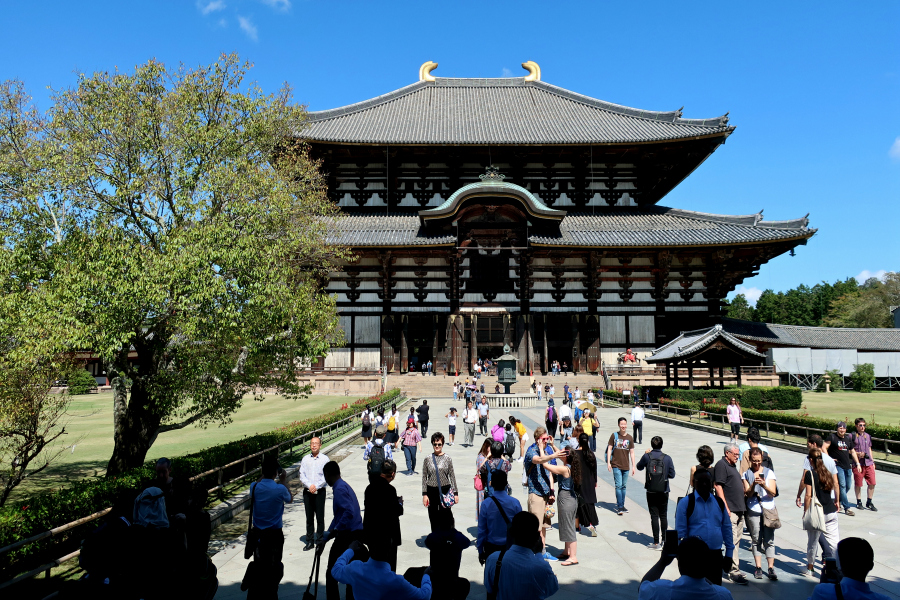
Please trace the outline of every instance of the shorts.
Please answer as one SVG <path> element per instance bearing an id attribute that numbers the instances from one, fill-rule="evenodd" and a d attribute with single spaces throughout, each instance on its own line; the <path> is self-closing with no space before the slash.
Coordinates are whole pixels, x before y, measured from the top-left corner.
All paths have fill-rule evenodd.
<path id="1" fill-rule="evenodd" d="M 451 435 L 455 435 L 456 431 L 456 426 L 454 425 L 448 425 L 449 433 Z"/>
<path id="2" fill-rule="evenodd" d="M 528 433 L 524 433 L 520 439 L 520 441 L 527 444 L 527 443 L 529 440 L 529 438 Z"/>
<path id="3" fill-rule="evenodd" d="M 853 470 L 854 481 L 856 487 L 862 487 L 863 481 L 865 481 L 868 485 L 872 486 L 876 485 L 875 466 L 870 464 L 869 466 L 864 466 L 861 473 L 856 471 L 856 469 Z"/>
<path id="4" fill-rule="evenodd" d="M 731 429 L 732 434 L 736 436 L 740 434 L 741 423 L 730 423 Z"/>
<path id="5" fill-rule="evenodd" d="M 539 523 L 539 529 L 551 528 L 551 519 L 546 514 L 547 500 L 543 497 L 529 492 L 527 502 L 527 511 L 532 514 L 538 517 Z"/>

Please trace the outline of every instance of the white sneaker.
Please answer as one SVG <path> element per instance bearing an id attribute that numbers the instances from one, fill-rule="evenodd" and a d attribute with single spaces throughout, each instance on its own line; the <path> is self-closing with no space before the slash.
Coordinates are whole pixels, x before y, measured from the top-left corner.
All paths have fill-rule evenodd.
<path id="1" fill-rule="evenodd" d="M 523 462 L 524 458 L 522 457 L 518 457 L 520 458 L 516 459 L 516 462 Z"/>

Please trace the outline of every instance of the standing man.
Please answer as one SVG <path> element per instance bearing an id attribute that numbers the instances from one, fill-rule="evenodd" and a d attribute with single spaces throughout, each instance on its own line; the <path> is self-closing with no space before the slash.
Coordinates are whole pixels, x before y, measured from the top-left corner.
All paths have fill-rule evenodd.
<path id="1" fill-rule="evenodd" d="M 559 420 L 558 414 L 555 408 L 553 400 L 549 400 L 548 407 L 545 416 L 545 424 L 548 432 L 551 437 L 555 437 Z M 567 400 L 563 400 L 564 404 Z"/>
<path id="2" fill-rule="evenodd" d="M 317 540 L 322 538 L 324 530 L 324 517 L 326 498 L 326 483 L 323 471 L 324 466 L 329 460 L 325 454 L 320 453 L 321 441 L 319 437 L 313 437 L 310 441 L 310 453 L 303 458 L 300 465 L 299 476 L 303 489 L 303 498 L 306 516 L 306 543 L 303 550 L 307 551 L 313 548 Z M 316 522 L 314 534 L 314 518 Z"/>
<path id="3" fill-rule="evenodd" d="M 252 593 L 265 597 L 276 597 L 278 586 L 283 573 L 282 557 L 284 541 L 282 516 L 284 511 L 284 504 L 292 502 L 293 495 L 286 482 L 286 472 L 280 468 L 275 454 L 269 454 L 263 460 L 260 480 L 250 485 L 250 490 L 253 507 L 253 526 L 249 536 L 255 536 L 257 548 L 254 553 L 254 562 L 259 562 L 258 567 L 262 575 L 251 584 Z"/>
<path id="4" fill-rule="evenodd" d="M 341 478 L 339 463 L 330 461 L 324 465 L 323 470 L 327 485 L 332 488 L 333 502 L 333 520 L 318 545 L 324 546 L 327 541 L 335 538 L 328 559 L 326 573 L 326 600 L 340 600 L 338 582 L 332 574 L 332 570 L 339 557 L 347 550 L 352 542 L 361 540 L 363 533 L 363 527 L 358 500 L 354 490 Z M 352 586 L 348 585 L 346 591 L 345 600 L 353 600 Z"/>
<path id="5" fill-rule="evenodd" d="M 564 397 L 565 399 L 569 398 L 569 387 L 568 382 L 565 382 L 564 387 Z"/>
<path id="6" fill-rule="evenodd" d="M 651 448 L 646 451 L 636 466 L 639 471 L 647 468 L 645 486 L 648 509 L 650 514 L 653 537 L 653 543 L 648 546 L 653 550 L 662 550 L 660 532 L 664 535 L 668 527 L 667 515 L 669 494 L 670 493 L 669 480 L 675 477 L 676 473 L 672 459 L 661 451 L 663 440 L 660 436 L 656 436 L 651 439 Z"/>
<path id="7" fill-rule="evenodd" d="M 555 462 L 555 458 L 562 458 L 563 454 L 553 451 L 552 440 L 543 427 L 537 427 L 534 431 L 535 442 L 529 447 L 525 454 L 524 464 L 528 490 L 527 511 L 539 518 L 539 530 L 543 550 L 542 555 L 545 560 L 552 561 L 559 560 L 546 551 L 546 529 L 551 526 L 551 518 L 547 516 L 546 509 L 555 502 L 552 474 L 544 467 L 544 463 Z"/>
<path id="8" fill-rule="evenodd" d="M 743 479 L 736 466 L 740 456 L 738 446 L 731 442 L 725 445 L 724 457 L 715 465 L 713 475 L 715 485 L 716 495 L 723 501 L 731 523 L 732 529 L 734 552 L 730 571 L 728 575 L 731 582 L 742 585 L 749 584 L 746 578 L 741 572 L 739 566 L 739 545 L 745 523 L 746 509 Z"/>
<path id="9" fill-rule="evenodd" d="M 492 475 L 491 484 L 493 489 L 491 494 L 482 504 L 478 517 L 478 530 L 476 542 L 476 546 L 481 564 L 484 564 L 488 556 L 507 547 L 508 543 L 507 534 L 512 518 L 522 510 L 520 502 L 515 498 L 509 495 L 507 489 L 508 477 L 505 471 L 499 469 Z"/>
<path id="10" fill-rule="evenodd" d="M 863 482 L 867 483 L 867 500 L 865 508 L 874 511 L 878 511 L 872 502 L 876 483 L 875 472 L 875 464 L 871 454 L 872 448 L 871 437 L 865 432 L 866 424 L 865 418 L 857 418 L 855 422 L 856 430 L 854 450 L 859 458 L 859 462 L 854 473 L 855 493 L 857 500 L 857 510 L 863 510 L 861 495 Z"/>
<path id="11" fill-rule="evenodd" d="M 365 516 L 363 522 L 364 541 L 374 557 L 389 564 L 390 570 L 396 572 L 397 558 L 397 549 L 401 543 L 400 517 L 403 513 L 402 499 L 398 497 L 396 490 L 391 483 L 396 475 L 396 463 L 392 460 L 385 460 L 380 476 L 374 479 L 365 490 L 364 497 Z"/>
<path id="12" fill-rule="evenodd" d="M 420 429 L 420 434 L 424 439 L 427 433 L 429 418 L 429 407 L 426 400 L 422 400 L 422 405 L 417 408 L 416 411 L 418 418 Z M 456 393 L 454 390 L 454 401 L 456 398 Z"/>
<path id="13" fill-rule="evenodd" d="M 512 517 L 509 535 L 512 537 L 512 545 L 503 555 L 501 562 L 499 553 L 495 553 L 488 558 L 485 565 L 483 582 L 489 597 L 493 594 L 496 600 L 543 600 L 552 596 L 560 589 L 557 577 L 548 564 L 532 551 L 538 542 L 533 528 L 540 523 L 540 519 L 527 512 L 521 512 Z"/>
<path id="14" fill-rule="evenodd" d="M 854 516 L 848 497 L 848 493 L 852 482 L 854 468 L 862 466 L 855 448 L 855 436 L 847 433 L 846 424 L 843 420 L 836 424 L 836 433 L 831 433 L 824 443 L 823 448 L 831 458 L 835 461 L 836 465 L 840 491 L 840 505 L 844 507 L 845 515 Z"/>
<path id="15" fill-rule="evenodd" d="M 639 403 L 639 398 L 636 398 L 634 406 L 631 412 L 631 417 L 634 435 L 634 438 L 637 444 L 642 444 L 642 427 L 645 414 L 643 409 Z"/>
<path id="16" fill-rule="evenodd" d="M 489 406 L 483 394 L 483 383 L 482 385 L 482 394 L 480 398 L 477 407 L 479 415 L 479 426 L 481 435 L 486 436 L 488 432 Z"/>
<path id="17" fill-rule="evenodd" d="M 463 413 L 464 440 L 463 446 L 467 446 L 471 447 L 473 444 L 475 432 L 475 426 L 478 419 L 479 412 L 473 406 L 473 402 L 470 400 L 467 401 L 467 406 Z"/>
<path id="18" fill-rule="evenodd" d="M 606 454 L 608 471 L 612 472 L 614 476 L 616 500 L 616 510 L 618 515 L 622 515 L 628 511 L 625 505 L 626 490 L 629 471 L 630 470 L 632 477 L 635 473 L 634 442 L 633 437 L 627 433 L 627 421 L 626 417 L 620 417 L 618 421 L 619 431 L 613 433 L 608 441 L 608 446 Z"/>

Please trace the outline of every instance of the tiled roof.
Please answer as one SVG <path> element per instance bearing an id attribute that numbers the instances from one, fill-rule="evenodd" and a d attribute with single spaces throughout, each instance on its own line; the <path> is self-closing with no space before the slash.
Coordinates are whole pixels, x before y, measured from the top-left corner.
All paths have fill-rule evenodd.
<path id="1" fill-rule="evenodd" d="M 685 332 L 676 338 L 658 349 L 649 357 L 644 360 L 648 362 L 660 362 L 694 355 L 717 340 L 721 339 L 742 353 L 762 358 L 766 356 L 756 351 L 755 347 L 748 344 L 731 335 L 723 329 L 720 324 L 708 329 Z"/>
<path id="2" fill-rule="evenodd" d="M 900 351 L 900 328 L 843 328 L 813 327 L 760 323 L 727 318 L 723 320 L 724 329 L 738 338 L 781 346 L 840 349 L 854 349 L 862 351 Z"/>
<path id="3" fill-rule="evenodd" d="M 540 245 L 570 245 L 608 247 L 625 246 L 682 246 L 758 242 L 810 236 L 817 230 L 808 230 L 808 219 L 804 218 L 788 222 L 779 220 L 774 228 L 761 219 L 761 215 L 732 216 L 711 214 L 657 206 L 636 209 L 622 208 L 603 209 L 595 214 L 569 212 L 560 225 L 560 237 L 532 236 L 530 242 Z"/>
<path id="4" fill-rule="evenodd" d="M 621 247 L 717 245 L 771 241 L 811 236 L 816 230 L 807 229 L 808 220 L 779 221 L 780 227 L 771 227 L 758 215 L 738 216 L 718 215 L 654 206 L 638 208 L 604 208 L 595 215 L 569 212 L 560 222 L 560 236 L 532 235 L 529 239 L 532 244 L 598 247 Z M 451 235 L 437 235 L 421 225 L 418 215 L 354 215 L 343 217 L 335 227 L 333 242 L 353 246 L 387 246 L 453 244 L 456 238 Z"/>
<path id="5" fill-rule="evenodd" d="M 348 215 L 336 220 L 331 229 L 332 233 L 328 236 L 328 242 L 352 247 L 369 246 L 402 246 L 455 244 L 457 238 L 452 235 L 436 235 L 421 225 L 418 216 L 412 215 Z"/>
<path id="6" fill-rule="evenodd" d="M 729 134 L 735 128 L 727 126 L 728 116 L 705 119 L 683 119 L 680 110 L 667 112 L 648 111 L 626 107 L 588 97 L 539 81 L 526 81 L 522 78 L 474 79 L 437 77 L 435 81 L 421 81 L 375 98 L 339 108 L 309 113 L 310 123 L 299 135 L 310 140 L 332 142 L 378 144 L 532 144 L 625 143 L 685 139 L 716 134 Z"/>

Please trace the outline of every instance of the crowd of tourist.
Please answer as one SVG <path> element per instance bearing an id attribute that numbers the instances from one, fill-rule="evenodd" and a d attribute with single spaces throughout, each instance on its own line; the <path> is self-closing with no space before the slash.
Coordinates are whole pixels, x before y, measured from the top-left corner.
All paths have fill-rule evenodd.
<path id="1" fill-rule="evenodd" d="M 523 600 L 548 598 L 560 588 L 553 566 L 579 566 L 579 535 L 599 536 L 597 436 L 602 426 L 595 409 L 575 400 L 576 389 L 566 387 L 559 407 L 551 384 L 542 423 L 529 430 L 518 415 L 492 420 L 488 399 L 476 390 L 469 394 L 460 412 L 453 408 L 445 415 L 449 433 L 429 432 L 428 401 L 401 414 L 395 405 L 388 411 L 366 409 L 361 416 L 362 454 L 368 477 L 365 489 L 355 489 L 341 477 L 341 466 L 323 453 L 321 441 L 313 437 L 297 471 L 306 518 L 303 550 L 324 561 L 327 600 L 340 599 L 340 584 L 346 585 L 345 599 L 463 599 L 469 594 L 470 580 L 459 575 L 462 553 L 472 544 L 484 569 L 480 578 L 490 598 Z M 681 468 L 664 450 L 664 438 L 654 434 L 641 454 L 645 410 L 635 405 L 630 418 L 619 417 L 602 453 L 613 478 L 616 515 L 627 514 L 627 483 L 641 471 L 652 536 L 648 547 L 661 557 L 641 581 L 639 598 L 732 598 L 722 581 L 746 586 L 745 564 L 754 578 L 777 581 L 779 511 L 792 508 L 782 500 L 792 485 L 783 471 L 780 478 L 758 430 L 750 426 L 743 441 L 733 435 L 718 458 L 710 445 L 701 445 L 689 470 L 687 492 L 677 500 L 673 528 L 669 529 L 670 483 Z M 212 598 L 217 586 L 216 569 L 206 557 L 211 531 L 204 490 L 194 490 L 187 479 L 173 474 L 169 460 L 159 459 L 156 477 L 116 503 L 104 526 L 85 540 L 80 559 L 94 597 L 171 597 Z M 875 470 L 865 419 L 857 419 L 852 434 L 842 421 L 828 437 L 810 434 L 794 500 L 808 537 L 804 576 L 820 578 L 811 598 L 881 598 L 864 583 L 875 562 L 872 549 L 866 540 L 840 537 L 840 519 L 861 510 L 874 511 Z M 283 510 L 295 497 L 274 455 L 265 457 L 259 479 L 250 486 L 246 558 L 252 558 L 241 585 L 251 599 L 275 598 L 284 572 Z M 403 543 L 401 517 L 412 510 L 426 511 L 431 529 L 424 542 L 430 558 L 398 575 L 398 549 Z M 178 594 L 121 557 L 136 544 L 149 562 L 155 556 L 168 556 L 167 582 L 178 581 Z M 405 477 L 421 476 L 422 507 L 405 503 L 393 484 L 400 473 L 395 458 L 401 450 L 406 464 Z M 472 503 L 478 533 L 472 539 L 457 528 L 460 497 L 468 474 L 473 480 Z M 483 439 L 473 463 L 458 464 L 446 452 L 461 416 L 465 446 L 474 446 L 476 434 Z M 520 462 L 525 501 L 513 496 L 511 485 Z M 680 577 L 672 581 L 661 579 L 664 569 L 676 560 Z M 741 564 L 740 547 L 743 539 L 749 540 L 750 562 Z M 331 521 L 326 521 L 327 495 L 331 495 Z M 732 413 L 738 424 L 742 418 L 739 406 Z"/>

